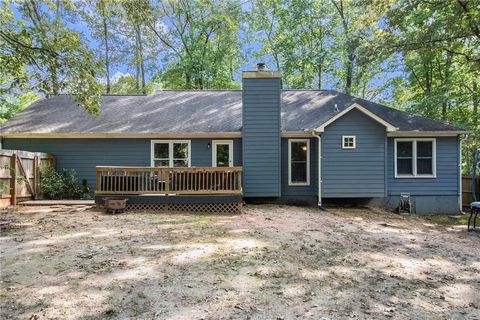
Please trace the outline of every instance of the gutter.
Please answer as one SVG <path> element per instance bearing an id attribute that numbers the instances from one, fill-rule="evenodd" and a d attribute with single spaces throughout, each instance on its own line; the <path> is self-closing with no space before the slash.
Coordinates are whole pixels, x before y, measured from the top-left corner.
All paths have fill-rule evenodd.
<path id="1" fill-rule="evenodd" d="M 462 186 L 462 142 L 463 140 L 460 135 L 458 138 L 458 173 L 459 177 L 458 182 L 458 199 L 459 211 L 461 215 L 463 211 L 463 201 L 462 197 L 463 193 Z"/>
<path id="2" fill-rule="evenodd" d="M 318 140 L 318 170 L 317 168 L 318 176 L 317 178 L 318 182 L 318 206 L 320 210 L 326 211 L 322 204 L 322 184 L 321 163 L 322 156 L 321 149 L 321 134 L 313 130 L 311 132 L 312 136 L 317 138 Z"/>

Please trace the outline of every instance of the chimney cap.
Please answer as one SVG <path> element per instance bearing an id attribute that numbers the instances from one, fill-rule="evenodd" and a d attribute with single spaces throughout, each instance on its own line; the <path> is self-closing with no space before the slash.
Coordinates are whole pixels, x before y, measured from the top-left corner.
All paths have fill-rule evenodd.
<path id="1" fill-rule="evenodd" d="M 257 71 L 265 71 L 266 69 L 266 64 L 264 62 L 260 62 L 258 63 L 257 64 Z"/>
<path id="2" fill-rule="evenodd" d="M 256 64 L 256 70 L 254 71 L 243 71 L 242 74 L 242 78 L 281 78 L 281 75 L 279 71 L 271 71 L 267 69 L 266 64 L 267 63 L 261 62 L 260 62 Z"/>

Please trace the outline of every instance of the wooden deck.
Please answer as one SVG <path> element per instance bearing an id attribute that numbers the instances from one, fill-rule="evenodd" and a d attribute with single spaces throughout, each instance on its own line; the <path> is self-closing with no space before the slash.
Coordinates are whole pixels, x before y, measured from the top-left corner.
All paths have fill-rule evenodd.
<path id="1" fill-rule="evenodd" d="M 105 198 L 112 197 L 121 197 L 127 199 L 127 210 L 141 210 L 169 212 L 226 213 L 242 213 L 242 167 L 222 167 L 217 168 L 205 167 L 171 168 L 139 167 L 109 167 L 97 166 L 96 171 L 96 181 L 95 200 L 96 204 L 102 204 Z"/>
<path id="2" fill-rule="evenodd" d="M 138 167 L 111 167 L 96 166 L 96 195 L 143 195 L 147 194 L 152 195 L 233 195 L 237 196 L 242 195 L 242 167 L 221 167 L 216 168 L 206 167 L 172 168 Z"/>

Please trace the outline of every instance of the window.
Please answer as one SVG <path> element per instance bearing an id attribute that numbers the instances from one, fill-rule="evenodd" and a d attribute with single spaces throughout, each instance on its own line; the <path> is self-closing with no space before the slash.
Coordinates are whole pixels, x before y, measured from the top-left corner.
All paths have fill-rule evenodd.
<path id="1" fill-rule="evenodd" d="M 288 172 L 289 178 L 289 185 L 309 185 L 310 181 L 309 173 L 310 165 L 310 157 L 309 153 L 310 148 L 308 139 L 290 139 L 288 147 L 288 162 L 289 168 Z"/>
<path id="2" fill-rule="evenodd" d="M 214 140 L 212 144 L 213 144 L 212 153 L 212 167 L 233 167 L 233 140 Z"/>
<path id="3" fill-rule="evenodd" d="M 420 177 L 432 178 L 436 177 L 436 139 L 395 139 L 395 177 L 398 178 Z"/>
<path id="4" fill-rule="evenodd" d="M 180 140 L 176 141 L 166 141 L 156 140 L 151 142 L 151 166 L 156 167 L 190 167 L 190 141 L 187 140 L 183 141 Z"/>
<path id="5" fill-rule="evenodd" d="M 356 137 L 354 136 L 342 136 L 342 148 L 345 149 L 355 149 L 356 147 Z"/>

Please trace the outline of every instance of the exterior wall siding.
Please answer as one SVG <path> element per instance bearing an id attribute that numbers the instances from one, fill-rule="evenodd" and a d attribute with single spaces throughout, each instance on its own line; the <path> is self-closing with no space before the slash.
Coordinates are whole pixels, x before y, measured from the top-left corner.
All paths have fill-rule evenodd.
<path id="1" fill-rule="evenodd" d="M 436 137 L 436 178 L 395 178 L 394 167 L 394 138 L 388 138 L 388 195 L 393 196 L 398 195 L 402 192 L 408 192 L 414 195 L 432 196 L 441 195 L 458 195 L 459 188 L 458 145 L 458 139 L 455 137 Z"/>
<path id="2" fill-rule="evenodd" d="M 385 127 L 358 110 L 352 110 L 325 128 L 325 131 L 322 135 L 322 198 L 351 198 L 384 197 L 386 188 L 385 183 L 385 156 L 386 132 Z M 351 135 L 356 136 L 356 149 L 342 149 L 342 135 Z"/>
<path id="3" fill-rule="evenodd" d="M 244 195 L 247 197 L 279 197 L 281 194 L 281 161 L 280 157 L 281 153 L 280 132 L 280 98 L 281 80 L 278 78 L 249 78 L 243 80 L 243 152 L 243 165 L 244 171 L 243 181 Z"/>
<path id="4" fill-rule="evenodd" d="M 459 202 L 459 141 L 457 137 L 436 137 L 436 178 L 394 178 L 394 138 L 387 138 L 383 127 L 361 113 L 354 110 L 327 127 L 322 137 L 322 193 L 324 198 L 372 198 L 378 203 L 394 209 L 398 206 L 400 192 L 410 192 L 414 211 L 419 214 L 438 213 L 458 213 L 460 209 Z M 42 152 L 46 152 L 55 156 L 58 169 L 75 169 L 79 179 L 86 179 L 90 187 L 94 189 L 95 179 L 95 166 L 150 166 L 150 139 L 3 139 L 3 148 Z M 260 169 L 254 166 L 249 169 L 244 168 L 245 175 L 254 174 L 249 181 L 250 188 L 259 186 L 245 195 L 251 197 L 270 196 L 277 183 L 280 183 L 280 201 L 290 203 L 308 202 L 313 205 L 316 200 L 318 183 L 317 160 L 318 140 L 310 137 L 310 186 L 288 186 L 288 138 L 282 138 L 278 153 L 269 154 L 274 163 L 276 154 L 281 156 L 278 162 L 282 171 L 278 179 L 261 180 L 254 178 L 267 172 L 275 177 L 276 170 L 272 170 L 264 164 Z M 207 167 L 212 166 L 212 141 L 217 139 L 191 139 L 192 166 Z M 234 166 L 242 166 L 242 139 L 224 139 L 234 141 Z M 344 150 L 341 146 L 341 135 L 356 135 L 357 148 L 353 150 Z M 260 143 L 248 150 L 261 150 L 255 154 L 263 155 L 263 145 Z"/>
<path id="5" fill-rule="evenodd" d="M 414 211 L 417 213 L 457 213 L 461 210 L 459 201 L 460 193 L 460 188 L 459 141 L 457 137 L 436 137 L 436 178 L 395 178 L 394 165 L 394 138 L 388 138 L 388 159 L 387 163 L 388 173 L 388 191 L 387 206 L 394 207 L 398 205 L 399 201 L 399 195 L 403 192 L 410 193 Z"/>
<path id="6" fill-rule="evenodd" d="M 88 184 L 92 189 L 95 185 L 95 166 L 150 166 L 151 162 L 150 158 L 151 154 L 151 139 L 3 139 L 4 149 L 14 149 L 49 153 L 55 156 L 57 169 L 74 169 L 77 173 L 79 180 L 87 179 Z M 212 141 L 216 139 L 191 139 L 191 156 L 192 166 L 197 167 L 212 167 Z M 242 166 L 241 145 L 241 139 L 230 139 L 234 141 L 233 153 L 235 166 Z M 209 150 L 208 146 L 209 142 L 211 146 Z"/>

